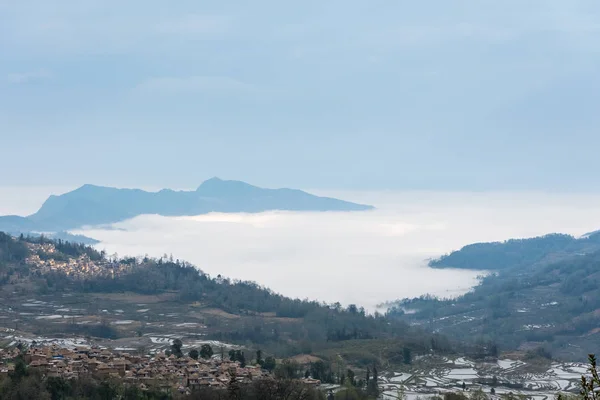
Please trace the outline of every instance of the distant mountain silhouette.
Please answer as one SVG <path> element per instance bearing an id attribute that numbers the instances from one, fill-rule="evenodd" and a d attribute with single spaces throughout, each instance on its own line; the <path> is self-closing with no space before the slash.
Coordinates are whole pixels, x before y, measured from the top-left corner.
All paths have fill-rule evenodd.
<path id="1" fill-rule="evenodd" d="M 13 216 L 0 216 L 0 231 L 15 232 L 54 232 L 75 229 L 85 226 L 114 223 L 145 214 L 156 214 L 164 216 L 180 216 L 206 214 L 212 212 L 222 212 L 227 213 L 242 212 L 253 213 L 274 210 L 305 211 L 359 211 L 372 209 L 372 206 L 353 203 L 331 198 L 315 196 L 299 190 L 289 189 L 264 189 L 239 181 L 231 181 L 213 178 L 204 182 L 194 191 L 176 191 L 165 189 L 158 192 L 149 192 L 138 189 L 121 189 L 91 185 L 87 184 L 75 190 L 59 196 L 51 195 L 36 213 L 27 217 Z"/>

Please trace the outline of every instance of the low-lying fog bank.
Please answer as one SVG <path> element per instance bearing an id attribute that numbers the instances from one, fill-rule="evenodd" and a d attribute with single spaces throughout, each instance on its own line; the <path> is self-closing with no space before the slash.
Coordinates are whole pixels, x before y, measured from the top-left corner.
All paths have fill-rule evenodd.
<path id="1" fill-rule="evenodd" d="M 252 280 L 288 296 L 321 300 L 327 302 L 356 303 L 373 311 L 376 304 L 388 300 L 430 293 L 443 296 L 453 296 L 464 292 L 474 285 L 481 272 L 431 269 L 426 266 L 426 260 L 473 242 L 535 236 L 551 232 L 560 232 L 578 235 L 600 228 L 600 196 L 529 193 L 459 193 L 408 192 L 400 193 L 333 193 L 341 198 L 375 204 L 379 209 L 369 212 L 343 213 L 315 213 L 271 212 L 256 214 L 216 214 L 175 218 L 144 216 L 116 224 L 110 229 L 88 229 L 77 232 L 103 241 L 99 246 L 110 254 L 160 256 L 166 253 L 191 262 L 214 277 L 218 274 L 237 279 Z"/>

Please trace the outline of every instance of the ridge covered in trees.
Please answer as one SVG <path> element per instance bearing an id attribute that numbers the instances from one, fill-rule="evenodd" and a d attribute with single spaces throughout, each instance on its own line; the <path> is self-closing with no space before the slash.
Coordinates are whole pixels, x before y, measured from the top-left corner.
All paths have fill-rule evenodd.
<path id="1" fill-rule="evenodd" d="M 436 268 L 454 268 L 480 270 L 498 270 L 527 267 L 536 263 L 552 261 L 577 253 L 589 253 L 600 249 L 600 233 L 593 233 L 578 239 L 569 235 L 555 233 L 543 236 L 525 239 L 511 239 L 503 242 L 477 243 L 468 245 L 459 250 L 430 261 L 429 266 Z"/>

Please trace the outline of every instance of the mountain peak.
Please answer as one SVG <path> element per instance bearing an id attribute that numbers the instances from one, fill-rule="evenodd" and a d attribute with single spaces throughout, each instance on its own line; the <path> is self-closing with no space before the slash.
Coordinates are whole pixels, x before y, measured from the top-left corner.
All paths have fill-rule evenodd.
<path id="1" fill-rule="evenodd" d="M 216 176 L 202 182 L 198 188 L 198 190 L 204 186 L 208 186 L 221 184 L 221 183 L 225 182 L 224 180 Z"/>
<path id="2" fill-rule="evenodd" d="M 224 180 L 217 177 L 213 177 L 203 182 L 198 188 L 196 192 L 206 195 L 233 195 L 255 190 L 267 190 L 265 189 L 260 189 L 245 182 L 233 180 Z"/>
<path id="3" fill-rule="evenodd" d="M 106 187 L 96 185 L 92 184 L 83 184 L 83 185 L 76 189 L 71 192 L 88 192 L 106 188 Z"/>

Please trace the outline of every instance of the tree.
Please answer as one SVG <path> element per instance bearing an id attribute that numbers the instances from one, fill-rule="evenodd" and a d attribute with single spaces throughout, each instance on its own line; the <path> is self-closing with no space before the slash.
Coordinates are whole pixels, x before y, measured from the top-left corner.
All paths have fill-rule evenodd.
<path id="1" fill-rule="evenodd" d="M 471 392 L 470 397 L 469 395 L 470 400 L 487 400 L 487 396 L 483 391 L 481 388 L 477 388 L 477 389 Z"/>
<path id="2" fill-rule="evenodd" d="M 289 360 L 284 360 L 275 370 L 275 376 L 280 379 L 295 379 L 299 377 L 301 373 L 300 370 L 300 366 L 297 362 Z"/>
<path id="3" fill-rule="evenodd" d="M 10 399 L 25 399 L 54 400 L 43 381 L 41 376 L 37 374 L 31 374 L 18 382 L 9 380 L 8 384 L 11 387 L 7 387 L 3 379 L 0 387 L 0 397 Z M 8 389 L 10 393 L 4 391 Z"/>
<path id="4" fill-rule="evenodd" d="M 313 378 L 318 380 L 325 381 L 326 379 L 327 372 L 328 366 L 321 360 L 318 361 L 310 365 L 310 373 Z"/>
<path id="5" fill-rule="evenodd" d="M 262 357 L 262 352 L 260 349 L 256 351 L 256 362 L 258 365 L 262 365 L 263 362 Z"/>
<path id="6" fill-rule="evenodd" d="M 335 394 L 334 399 L 339 400 L 364 400 L 366 399 L 365 394 L 355 388 L 356 387 L 350 386 L 346 386 L 346 387 L 339 391 Z"/>
<path id="7" fill-rule="evenodd" d="M 108 381 L 102 381 L 99 386 L 98 390 L 99 396 L 102 399 L 113 399 L 117 398 L 118 391 L 118 387 L 114 382 Z"/>
<path id="8" fill-rule="evenodd" d="M 175 339 L 172 344 L 171 347 L 171 353 L 177 357 L 179 357 L 178 358 L 183 356 L 182 349 L 182 341 L 179 339 Z"/>
<path id="9" fill-rule="evenodd" d="M 465 395 L 465 394 L 458 392 L 448 392 L 443 394 L 443 400 L 467 400 L 467 398 Z M 511 394 L 508 395 L 511 396 Z"/>
<path id="10" fill-rule="evenodd" d="M 276 368 L 276 361 L 273 357 L 269 356 L 270 357 L 266 357 L 262 366 L 262 368 L 263 368 L 268 371 L 271 372 Z"/>
<path id="11" fill-rule="evenodd" d="M 236 358 L 240 363 L 240 365 L 243 369 L 246 365 L 246 362 L 244 352 L 238 350 L 237 352 L 236 350 Z"/>
<path id="12" fill-rule="evenodd" d="M 353 371 L 350 369 L 348 369 L 347 372 L 347 381 L 348 385 L 352 386 L 356 386 L 355 375 L 354 371 Z"/>
<path id="13" fill-rule="evenodd" d="M 495 358 L 497 358 L 499 353 L 498 348 L 498 346 L 494 343 L 492 342 L 490 345 L 490 355 Z"/>
<path id="14" fill-rule="evenodd" d="M 374 397 L 378 397 L 379 393 L 378 382 L 378 372 L 376 367 L 374 366 L 372 371 L 373 375 L 373 377 L 367 387 L 367 394 Z"/>
<path id="15" fill-rule="evenodd" d="M 403 350 L 403 360 L 404 364 L 411 364 L 412 362 L 412 356 L 410 348 L 406 347 L 404 347 Z"/>
<path id="16" fill-rule="evenodd" d="M 71 387 L 69 383 L 64 378 L 60 377 L 48 377 L 46 381 L 46 388 L 50 394 L 52 399 L 65 399 L 69 393 Z"/>
<path id="17" fill-rule="evenodd" d="M 237 377 L 235 373 L 232 373 L 227 389 L 229 393 L 229 398 L 235 400 L 240 399 L 241 397 L 241 389 L 238 382 L 237 381 Z"/>
<path id="18" fill-rule="evenodd" d="M 15 367 L 12 373 L 9 374 L 10 376 L 14 381 L 18 382 L 22 379 L 28 376 L 27 366 L 22 356 L 18 356 L 15 361 Z"/>
<path id="19" fill-rule="evenodd" d="M 407 397 L 405 393 L 404 385 L 400 385 L 400 387 L 397 391 L 397 399 L 400 400 L 406 400 Z"/>
<path id="20" fill-rule="evenodd" d="M 232 349 L 228 351 L 228 353 L 230 361 L 236 361 L 236 351 Z"/>
<path id="21" fill-rule="evenodd" d="M 208 344 L 203 344 L 201 347 L 200 352 L 200 356 L 204 359 L 210 359 L 213 355 L 213 351 L 212 347 Z"/>
<path id="22" fill-rule="evenodd" d="M 600 376 L 598 372 L 597 365 L 597 360 L 595 354 L 590 354 L 588 358 L 590 366 L 589 369 L 591 376 L 587 377 L 582 375 L 581 382 L 581 394 L 585 399 L 590 400 L 596 400 L 600 399 L 600 392 L 597 390 L 600 386 Z"/>
<path id="23" fill-rule="evenodd" d="M 20 341 L 19 341 L 16 346 L 16 347 L 20 352 L 21 354 L 26 352 L 28 350 L 29 346 L 27 344 Z"/>
<path id="24" fill-rule="evenodd" d="M 197 349 L 192 349 L 189 353 L 188 355 L 195 360 L 197 360 L 199 356 L 199 353 Z"/>

